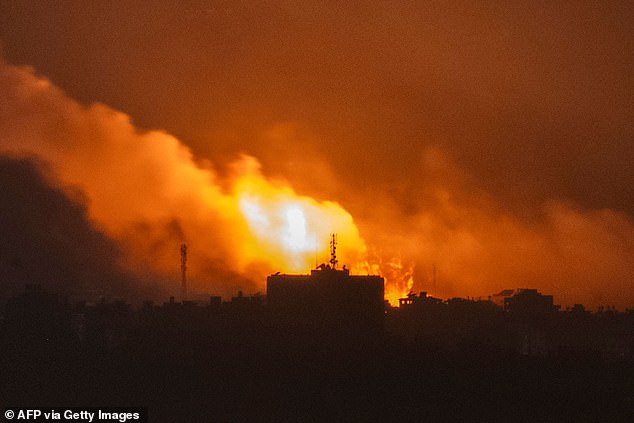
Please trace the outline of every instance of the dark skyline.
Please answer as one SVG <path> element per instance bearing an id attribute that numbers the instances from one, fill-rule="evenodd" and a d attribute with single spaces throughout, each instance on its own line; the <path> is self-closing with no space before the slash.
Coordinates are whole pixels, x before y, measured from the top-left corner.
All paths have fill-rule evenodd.
<path id="1" fill-rule="evenodd" d="M 634 311 L 601 310 L 591 313 L 580 307 L 560 312 L 551 299 L 534 291 L 519 291 L 504 301 L 504 309 L 491 302 L 456 299 L 444 301 L 424 295 L 409 295 L 403 307 L 380 310 L 381 278 L 354 278 L 325 266 L 302 283 L 297 275 L 270 275 L 268 297 L 238 295 L 226 302 L 213 295 L 203 303 L 170 301 L 133 307 L 121 301 L 73 302 L 33 284 L 0 309 L 0 368 L 3 382 L 0 391 L 8 409 L 17 409 L 19 403 L 36 410 L 43 403 L 56 408 L 143 405 L 151 422 L 258 421 L 468 421 L 630 421 L 634 415 L 633 389 L 634 377 Z"/>
<path id="2" fill-rule="evenodd" d="M 116 2 L 87 6 L 82 2 L 0 3 L 0 41 L 4 58 L 1 67 L 0 153 L 47 162 L 46 182 L 83 206 L 93 227 L 112 240 L 123 255 L 113 271 L 159 274 L 161 280 L 178 280 L 178 253 L 171 248 L 185 241 L 192 245 L 192 284 L 205 291 L 262 290 L 263 276 L 274 271 L 307 271 L 314 263 L 314 253 L 304 241 L 300 259 L 252 228 L 235 191 L 236 175 L 254 175 L 262 213 L 277 230 L 275 201 L 298 200 L 310 233 L 342 232 L 345 259 L 351 266 L 366 260 L 387 278 L 387 288 L 402 295 L 409 288 L 431 291 L 433 265 L 437 267 L 437 297 L 482 296 L 507 288 L 534 287 L 554 295 L 559 304 L 634 306 L 634 193 L 632 189 L 634 153 L 633 8 L 629 1 L 598 5 L 591 1 L 523 5 L 498 2 L 475 6 L 462 2 L 447 4 L 339 5 L 328 1 L 315 4 L 192 1 L 183 3 Z M 332 227 L 314 227 L 314 221 L 327 221 Z"/>

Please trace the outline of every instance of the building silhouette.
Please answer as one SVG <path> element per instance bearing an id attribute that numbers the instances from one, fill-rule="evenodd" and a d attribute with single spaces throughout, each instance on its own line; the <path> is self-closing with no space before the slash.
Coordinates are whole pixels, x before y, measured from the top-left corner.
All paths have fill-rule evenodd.
<path id="1" fill-rule="evenodd" d="M 296 329 L 309 329 L 332 334 L 345 332 L 356 333 L 376 332 L 382 330 L 384 315 L 384 278 L 377 276 L 350 275 L 349 270 L 345 268 L 340 270 L 327 265 L 322 265 L 316 269 L 311 270 L 310 274 L 278 274 L 267 276 L 267 304 L 272 314 L 282 322 L 296 326 Z"/>
<path id="2" fill-rule="evenodd" d="M 424 421 L 506 421 L 511 414 L 519 421 L 634 421 L 632 390 L 634 375 L 634 310 L 619 312 L 610 308 L 592 312 L 578 306 L 565 311 L 538 312 L 553 309 L 550 298 L 530 289 L 519 292 L 516 301 L 532 304 L 530 313 L 519 313 L 496 306 L 492 301 L 457 298 L 443 300 L 411 292 L 398 307 L 383 309 L 383 279 L 377 276 L 358 276 L 324 265 L 305 275 L 269 275 L 267 282 L 268 297 L 240 293 L 226 301 L 212 295 L 203 302 L 170 300 L 164 303 L 145 302 L 139 309 L 117 301 L 71 303 L 32 284 L 0 310 L 0 371 L 4 383 L 0 385 L 0 396 L 11 404 L 42 402 L 54 405 L 134 402 L 146 405 L 154 421 Z"/>
<path id="3" fill-rule="evenodd" d="M 553 295 L 544 295 L 539 293 L 537 289 L 519 288 L 517 289 L 506 289 L 498 293 L 491 296 L 491 301 L 505 310 L 514 313 L 551 313 L 559 310 L 559 306 L 553 304 Z"/>

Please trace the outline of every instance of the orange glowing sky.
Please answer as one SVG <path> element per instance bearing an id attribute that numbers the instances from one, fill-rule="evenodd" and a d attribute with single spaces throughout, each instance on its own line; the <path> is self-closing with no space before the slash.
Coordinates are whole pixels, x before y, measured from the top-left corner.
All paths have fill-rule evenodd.
<path id="1" fill-rule="evenodd" d="M 634 306 L 634 146 L 634 83 L 631 70 L 634 66 L 634 8 L 630 2 L 565 1 L 552 4 L 401 2 L 379 5 L 328 2 L 187 1 L 125 2 L 117 0 L 88 7 L 84 2 L 0 3 L 0 155 L 34 159 L 46 183 L 85 209 L 87 222 L 119 248 L 118 267 L 142 280 L 155 279 L 167 292 L 178 275 L 178 245 L 185 240 L 190 247 L 190 280 L 196 290 L 226 295 L 263 291 L 265 275 L 273 271 L 304 272 L 328 258 L 328 234 L 339 233 L 341 262 L 361 273 L 379 273 L 387 277 L 386 291 L 391 301 L 411 288 L 442 296 L 486 296 L 505 288 L 536 287 L 563 304 Z M 0 254 L 0 268 L 7 279 L 13 271 Z"/>

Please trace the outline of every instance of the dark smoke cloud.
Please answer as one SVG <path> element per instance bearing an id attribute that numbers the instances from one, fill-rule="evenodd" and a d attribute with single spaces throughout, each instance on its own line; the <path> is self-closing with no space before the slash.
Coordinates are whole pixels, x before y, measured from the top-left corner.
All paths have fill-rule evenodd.
<path id="1" fill-rule="evenodd" d="M 16 159 L 0 156 L 0 257 L 0 297 L 6 299 L 22 292 L 25 284 L 39 284 L 46 290 L 72 296 L 92 299 L 100 296 L 129 299 L 152 298 L 158 293 L 149 281 L 144 281 L 121 269 L 122 256 L 117 244 L 102 233 L 89 221 L 83 206 L 68 198 L 66 194 L 48 184 L 38 169 L 44 165 L 28 159 Z"/>

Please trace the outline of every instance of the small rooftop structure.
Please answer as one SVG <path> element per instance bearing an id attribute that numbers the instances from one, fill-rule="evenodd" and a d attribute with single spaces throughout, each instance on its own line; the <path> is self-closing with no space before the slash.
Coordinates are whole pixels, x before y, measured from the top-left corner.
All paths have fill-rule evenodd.
<path id="1" fill-rule="evenodd" d="M 553 295 L 542 295 L 537 289 L 521 288 L 515 289 L 505 289 L 498 293 L 491 296 L 491 301 L 505 310 L 510 312 L 529 313 L 541 313 L 554 312 L 558 310 L 559 306 L 553 304 Z"/>
<path id="2" fill-rule="evenodd" d="M 408 296 L 399 299 L 399 307 L 405 307 L 415 305 L 428 304 L 439 304 L 443 301 L 428 295 L 427 291 L 421 291 L 418 295 L 411 291 L 406 295 Z"/>

